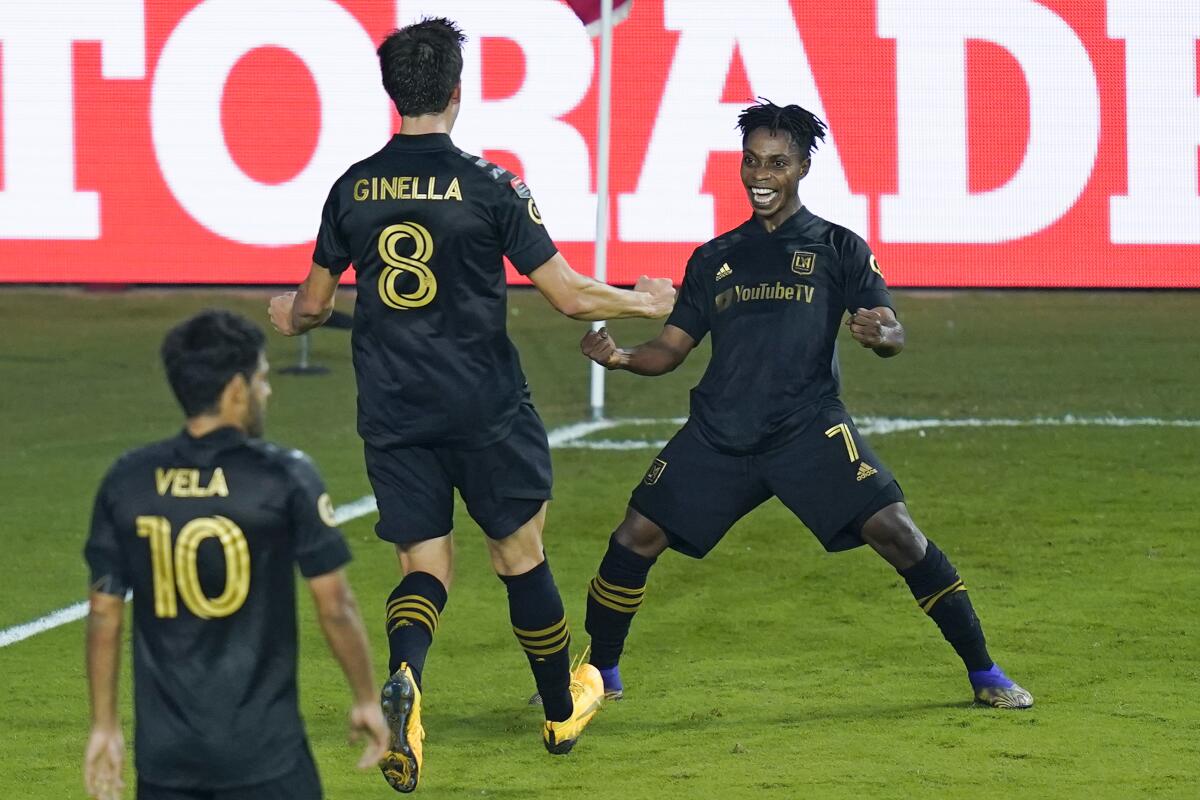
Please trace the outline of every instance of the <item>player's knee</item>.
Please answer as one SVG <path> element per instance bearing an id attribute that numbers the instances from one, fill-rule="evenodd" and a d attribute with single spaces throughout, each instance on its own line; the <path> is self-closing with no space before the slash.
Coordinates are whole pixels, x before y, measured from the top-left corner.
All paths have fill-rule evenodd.
<path id="1" fill-rule="evenodd" d="M 489 553 L 494 571 L 499 575 L 518 575 L 526 573 L 538 566 L 545 559 L 542 536 L 540 517 L 523 526 L 510 535 L 499 539 L 488 539 Z"/>
<path id="2" fill-rule="evenodd" d="M 416 572 L 424 572 L 436 578 L 449 590 L 453 574 L 453 547 L 449 537 L 443 537 L 445 541 L 431 540 L 404 545 L 397 545 L 396 550 L 402 574 L 406 576 Z"/>
<path id="3" fill-rule="evenodd" d="M 662 529 L 633 509 L 629 507 L 626 517 L 613 534 L 613 539 L 622 546 L 645 558 L 655 558 L 667 549 L 669 543 Z"/>
<path id="4" fill-rule="evenodd" d="M 909 515 L 904 503 L 894 503 L 877 512 L 864 525 L 861 533 L 863 540 L 890 560 L 892 554 L 905 560 L 918 559 L 922 556 L 925 548 L 925 538 Z"/>

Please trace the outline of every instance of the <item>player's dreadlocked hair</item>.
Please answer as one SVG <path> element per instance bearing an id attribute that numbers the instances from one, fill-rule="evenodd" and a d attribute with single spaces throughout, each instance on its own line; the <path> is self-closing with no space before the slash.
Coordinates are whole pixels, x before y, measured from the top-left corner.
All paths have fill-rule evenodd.
<path id="1" fill-rule="evenodd" d="M 781 107 L 764 98 L 759 97 L 759 102 L 744 109 L 739 116 L 737 124 L 744 137 L 757 128 L 767 128 L 773 136 L 782 130 L 788 133 L 799 150 L 806 158 L 817 148 L 817 140 L 823 140 L 828 126 L 815 115 L 798 105 L 793 104 Z"/>
<path id="2" fill-rule="evenodd" d="M 445 111 L 455 86 L 460 82 L 463 63 L 461 48 L 466 38 L 455 22 L 442 17 L 427 17 L 416 23 L 394 31 L 385 38 L 378 49 L 383 85 L 401 116 L 415 116 Z"/>

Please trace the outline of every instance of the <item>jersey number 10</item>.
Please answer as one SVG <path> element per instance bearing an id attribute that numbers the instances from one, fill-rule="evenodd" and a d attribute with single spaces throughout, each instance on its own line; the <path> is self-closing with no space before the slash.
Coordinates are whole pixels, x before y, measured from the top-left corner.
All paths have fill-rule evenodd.
<path id="1" fill-rule="evenodd" d="M 156 617 L 173 618 L 178 616 L 177 600 L 181 598 L 189 610 L 196 616 L 203 619 L 226 617 L 236 612 L 247 599 L 250 577 L 250 557 L 245 535 L 233 521 L 221 516 L 203 517 L 192 520 L 182 527 L 173 544 L 169 519 L 155 516 L 138 516 L 136 521 L 137 536 L 149 539 Z M 206 596 L 201 586 L 198 573 L 198 547 L 205 539 L 216 538 L 223 549 L 226 567 L 226 584 L 223 592 L 216 598 Z"/>

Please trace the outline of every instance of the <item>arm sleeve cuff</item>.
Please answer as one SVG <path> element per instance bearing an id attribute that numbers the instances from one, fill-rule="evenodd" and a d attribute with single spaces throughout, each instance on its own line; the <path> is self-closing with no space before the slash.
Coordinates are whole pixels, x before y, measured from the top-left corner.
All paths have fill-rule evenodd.
<path id="1" fill-rule="evenodd" d="M 868 291 L 857 295 L 851 299 L 851 304 L 848 310 L 852 311 L 858 308 L 862 308 L 871 309 L 877 307 L 886 307 L 894 309 L 892 298 L 889 292 L 885 291 Z"/>
<path id="2" fill-rule="evenodd" d="M 314 264 L 325 269 L 335 276 L 340 275 L 348 268 L 351 262 L 349 258 L 332 258 L 325 254 L 318 252 L 314 252 L 312 259 Z"/>
<path id="3" fill-rule="evenodd" d="M 552 241 L 543 241 L 515 252 L 506 253 L 509 260 L 520 274 L 527 276 L 552 258 L 559 251 Z"/>
<path id="4" fill-rule="evenodd" d="M 689 335 L 698 344 L 704 337 L 708 330 L 706 321 L 700 318 L 689 309 L 677 306 L 665 323 L 679 328 Z"/>
<path id="5" fill-rule="evenodd" d="M 349 548 L 343 539 L 339 536 L 326 540 L 320 547 L 297 554 L 297 561 L 302 576 L 306 578 L 312 578 L 332 572 L 344 566 L 351 561 L 352 557 Z"/>

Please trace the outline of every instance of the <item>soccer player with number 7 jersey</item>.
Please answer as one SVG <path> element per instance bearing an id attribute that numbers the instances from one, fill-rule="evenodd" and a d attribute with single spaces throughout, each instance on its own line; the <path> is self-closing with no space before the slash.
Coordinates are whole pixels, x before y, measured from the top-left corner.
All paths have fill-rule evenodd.
<path id="1" fill-rule="evenodd" d="M 570 670 L 570 631 L 542 544 L 542 530 L 551 493 L 551 466 L 547 438 L 507 331 L 505 256 L 562 313 L 577 320 L 667 316 L 676 294 L 668 279 L 641 279 L 632 292 L 608 286 L 575 273 L 550 239 L 529 188 L 513 173 L 456 147 L 449 137 L 460 108 L 463 34 L 452 21 L 432 17 L 390 34 L 378 49 L 384 85 L 401 117 L 401 130 L 380 151 L 351 166 L 335 183 L 325 203 L 310 273 L 298 291 L 271 300 L 270 318 L 281 334 L 296 335 L 326 321 L 341 273 L 354 264 L 357 289 L 352 345 L 358 392 L 358 430 L 364 441 L 367 472 L 380 509 L 376 535 L 394 545 L 403 577 L 386 602 L 391 677 L 382 689 L 381 702 L 392 729 L 392 748 L 382 768 L 388 784 L 402 793 L 416 789 L 422 763 L 421 683 L 427 654 L 447 599 L 453 565 L 453 492 L 457 488 L 470 514 L 486 535 L 493 568 L 506 587 L 512 629 L 526 655 L 544 706 L 543 744 L 553 754 L 569 751 L 603 698 L 600 676 L 589 664 Z"/>
<path id="2" fill-rule="evenodd" d="M 744 109 L 738 120 L 743 146 L 740 176 L 753 214 L 745 222 L 696 249 L 687 266 L 678 303 L 657 338 L 622 350 L 605 329 L 584 335 L 581 351 L 598 364 L 647 376 L 666 374 L 682 363 L 705 336 L 711 334 L 712 356 L 700 384 L 691 392 L 691 417 L 658 454 L 635 490 L 588 590 L 586 628 L 591 637 L 591 662 L 601 673 L 609 698 L 625 692 L 618 664 L 634 616 L 643 602 L 650 568 L 667 548 L 702 559 L 739 519 L 774 495 L 807 526 L 828 552 L 869 545 L 905 579 L 918 605 L 935 623 L 963 662 L 977 702 L 999 708 L 1027 708 L 1034 699 L 993 661 L 964 582 L 948 558 L 913 522 L 897 480 L 861 437 L 840 398 L 836 342 L 842 316 L 854 340 L 884 359 L 899 355 L 906 341 L 880 268 L 865 240 L 815 215 L 801 204 L 797 185 L 808 174 L 812 152 L 825 133 L 825 123 L 799 105 L 778 106 L 766 100 Z"/>

